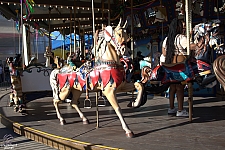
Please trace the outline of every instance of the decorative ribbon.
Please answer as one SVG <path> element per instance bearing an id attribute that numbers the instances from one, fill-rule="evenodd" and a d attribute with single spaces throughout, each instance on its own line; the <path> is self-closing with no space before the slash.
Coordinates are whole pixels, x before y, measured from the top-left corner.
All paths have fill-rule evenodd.
<path id="1" fill-rule="evenodd" d="M 30 15 L 30 14 L 34 12 L 32 4 L 33 6 L 35 4 L 33 0 L 24 0 L 24 2 L 25 6 L 24 6 L 26 11 L 26 15 L 23 16 L 23 19 L 29 19 Z"/>

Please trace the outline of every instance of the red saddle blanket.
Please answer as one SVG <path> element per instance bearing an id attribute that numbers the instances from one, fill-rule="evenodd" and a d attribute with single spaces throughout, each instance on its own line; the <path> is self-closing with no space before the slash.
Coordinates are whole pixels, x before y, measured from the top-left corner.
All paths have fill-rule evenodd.
<path id="1" fill-rule="evenodd" d="M 116 86 L 114 87 L 118 87 L 125 79 L 125 75 L 124 68 L 112 68 L 110 69 L 96 69 L 92 71 L 87 74 L 84 74 L 80 72 L 64 73 L 60 73 L 57 75 L 58 83 L 60 87 L 60 89 L 67 83 L 71 86 L 69 87 L 73 87 L 73 85 L 77 85 L 80 84 L 82 88 L 86 88 L 86 79 L 88 79 L 88 82 L 93 84 L 94 87 L 98 82 L 101 84 L 103 84 L 103 89 L 109 82 L 112 86 L 114 82 Z"/>

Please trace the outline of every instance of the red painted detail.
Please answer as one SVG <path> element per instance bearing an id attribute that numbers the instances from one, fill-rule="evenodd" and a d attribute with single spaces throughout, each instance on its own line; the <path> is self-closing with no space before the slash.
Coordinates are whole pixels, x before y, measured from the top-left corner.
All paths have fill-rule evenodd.
<path id="1" fill-rule="evenodd" d="M 203 61 L 199 60 L 197 60 L 198 69 L 204 69 L 204 71 L 206 67 L 209 68 L 210 68 L 210 64 L 207 63 Z"/>
<path id="2" fill-rule="evenodd" d="M 91 80 L 94 87 L 98 82 L 99 78 L 99 73 L 101 73 L 97 70 L 93 70 L 95 71 L 91 71 L 90 74 Z"/>
<path id="3" fill-rule="evenodd" d="M 114 81 L 115 84 L 116 82 L 116 87 L 118 87 L 125 79 L 125 72 L 123 67 L 119 68 L 113 69 L 97 70 L 91 71 L 89 75 L 90 75 L 93 86 L 94 86 L 98 83 L 99 77 L 101 77 L 103 85 L 104 88 L 109 82 L 110 80 L 110 77 L 112 77 Z M 56 76 L 58 76 L 58 80 L 60 87 L 61 90 L 63 86 L 64 86 L 68 78 L 69 84 L 70 82 L 70 87 L 74 86 L 75 78 L 78 78 L 78 81 L 82 88 L 83 88 L 86 83 L 85 79 L 83 79 L 79 73 L 73 72 L 75 73 L 66 73 L 60 74 L 60 73 Z"/>
<path id="4" fill-rule="evenodd" d="M 116 84 L 116 88 L 117 87 L 124 81 L 125 77 L 125 72 L 123 67 L 115 69 L 111 69 L 111 75 L 113 79 Z"/>
<path id="5" fill-rule="evenodd" d="M 158 69 L 162 66 L 156 66 L 152 71 L 151 75 L 150 76 L 151 79 L 153 79 L 157 78 Z"/>
<path id="6" fill-rule="evenodd" d="M 101 80 L 102 78 L 103 87 L 105 87 L 108 83 L 110 79 L 110 75 L 111 69 L 109 70 L 99 70 L 100 72 Z"/>
<path id="7" fill-rule="evenodd" d="M 77 75 L 79 84 L 80 84 L 82 88 L 83 88 L 86 83 L 87 82 L 83 79 L 82 79 L 80 74 L 78 73 Z"/>
<path id="8" fill-rule="evenodd" d="M 65 85 L 68 75 L 69 74 L 59 74 L 61 73 L 57 74 L 58 81 L 60 86 L 60 89 L 63 89 L 61 88 Z"/>
<path id="9" fill-rule="evenodd" d="M 73 73 L 68 74 L 68 78 L 70 85 L 70 87 L 73 87 L 75 79 L 77 75 L 74 71 Z"/>

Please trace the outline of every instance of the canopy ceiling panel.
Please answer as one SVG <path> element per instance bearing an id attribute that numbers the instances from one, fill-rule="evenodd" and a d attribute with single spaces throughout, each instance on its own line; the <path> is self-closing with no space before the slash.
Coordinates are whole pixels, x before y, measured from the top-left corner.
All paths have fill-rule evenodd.
<path id="1" fill-rule="evenodd" d="M 34 0 L 34 4 L 32 7 L 33 12 L 29 14 L 29 18 L 23 20 L 24 23 L 32 24 L 36 23 L 41 28 L 52 31 L 59 30 L 63 28 L 67 29 L 75 25 L 77 29 L 81 29 L 80 31 L 92 31 L 92 4 L 91 0 Z M 123 2 L 120 0 L 94 0 L 95 26 L 99 26 L 103 19 L 109 18 L 108 17 L 109 8 L 115 8 L 115 2 L 117 5 Z M 0 6 L 0 11 L 4 17 L 8 19 L 13 18 L 11 19 L 18 20 L 18 12 L 20 15 L 20 10 L 21 8 L 19 0 L 2 0 Z M 23 16 L 27 14 L 27 11 L 23 8 Z M 74 24 L 74 17 L 76 22 Z"/>
<path id="2" fill-rule="evenodd" d="M 185 0 L 132 0 L 133 4 L 131 7 L 131 0 L 94 0 L 94 12 L 95 26 L 99 27 L 103 19 L 107 19 L 110 11 L 110 17 L 111 23 L 117 24 L 121 16 L 125 20 L 131 13 L 131 8 L 133 8 L 134 16 L 133 14 L 134 26 L 134 30 L 148 33 L 144 30 L 160 28 L 163 21 L 165 27 L 167 22 L 170 22 L 172 18 L 176 17 L 179 12 L 181 8 L 181 2 Z M 27 23 L 35 27 L 43 28 L 46 30 L 51 32 L 56 30 L 63 31 L 65 35 L 73 31 L 73 27 L 77 28 L 76 29 L 76 33 L 81 34 L 89 32 L 89 33 L 93 30 L 92 5 L 92 0 L 34 0 L 33 11 L 23 22 Z M 199 0 L 197 1 L 192 1 L 193 9 L 193 19 L 197 20 L 202 21 L 203 18 L 208 19 L 214 19 L 220 17 L 220 19 L 224 19 L 225 6 L 224 2 L 225 0 Z M 14 20 L 18 20 L 20 15 L 20 2 L 25 0 L 2 0 L 0 4 L 0 12 L 8 19 L 13 18 Z M 27 14 L 27 11 L 23 8 L 23 16 Z M 127 25 L 131 25 L 131 18 L 129 23 L 129 20 Z M 219 13 L 215 12 L 215 9 L 220 11 Z M 215 2 L 221 2 L 217 4 Z M 19 12 L 19 15 L 15 12 Z M 154 13 L 153 17 L 151 13 Z M 160 18 L 156 18 L 159 16 Z"/>

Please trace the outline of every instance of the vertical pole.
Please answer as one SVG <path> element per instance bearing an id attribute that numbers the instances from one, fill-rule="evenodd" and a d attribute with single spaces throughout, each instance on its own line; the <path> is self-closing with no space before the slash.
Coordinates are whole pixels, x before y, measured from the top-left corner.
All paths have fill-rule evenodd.
<path id="1" fill-rule="evenodd" d="M 190 55 L 190 33 L 192 20 L 191 5 L 191 1 L 189 0 L 185 0 L 186 19 L 186 35 L 188 40 L 187 43 L 187 55 Z M 192 121 L 193 104 L 193 88 L 192 83 L 188 83 L 188 94 L 189 110 L 189 121 Z"/>
<path id="2" fill-rule="evenodd" d="M 78 24 L 79 32 L 79 51 L 81 51 L 81 45 L 82 47 L 81 41 L 82 39 L 81 34 L 81 30 L 80 19 L 78 23 L 80 24 Z"/>
<path id="3" fill-rule="evenodd" d="M 37 59 L 38 61 L 39 55 L 38 57 L 39 52 L 38 49 L 39 51 L 38 46 L 38 36 L 37 38 L 38 34 L 38 29 L 36 29 L 36 41 L 35 39 L 36 43 L 36 47 Z"/>
<path id="4" fill-rule="evenodd" d="M 19 46 L 18 44 L 19 48 L 19 54 L 21 54 L 21 49 L 20 44 L 21 46 L 20 40 L 21 42 L 20 38 L 21 40 L 21 34 L 20 33 L 21 27 L 19 27 L 20 29 L 19 30 L 19 34 L 18 32 L 19 36 Z"/>
<path id="5" fill-rule="evenodd" d="M 110 22 L 110 0 L 108 0 L 108 25 L 112 24 Z"/>
<path id="6" fill-rule="evenodd" d="M 131 55 L 132 59 L 134 59 L 134 47 L 133 34 L 133 28 L 134 24 L 133 15 L 133 0 L 131 0 L 131 50 L 132 54 Z"/>
<path id="7" fill-rule="evenodd" d="M 85 52 L 85 48 L 86 50 L 85 45 L 85 31 L 83 27 L 83 45 L 84 49 L 82 53 L 83 55 Z"/>
<path id="8" fill-rule="evenodd" d="M 72 52 L 72 8 L 70 6 L 70 56 Z"/>
<path id="9" fill-rule="evenodd" d="M 104 0 L 101 1 L 102 5 L 102 20 L 104 17 Z"/>
<path id="10" fill-rule="evenodd" d="M 30 35 L 30 27 L 31 26 L 27 25 L 27 30 L 28 30 L 26 34 L 27 42 L 27 52 L 28 64 L 29 66 L 29 61 L 31 58 L 32 53 L 31 52 L 31 45 L 30 38 L 31 40 Z"/>
<path id="11" fill-rule="evenodd" d="M 13 24 L 13 30 L 12 28 L 13 32 L 13 37 L 14 49 L 15 54 L 16 54 L 16 50 L 15 39 L 15 22 L 13 21 L 12 20 Z"/>
<path id="12" fill-rule="evenodd" d="M 24 63 L 27 67 L 28 65 L 28 54 L 27 47 L 27 43 L 26 36 L 27 38 L 26 32 L 26 28 L 24 24 L 22 25 L 23 29 L 23 33 L 22 31 L 23 39 L 23 47 L 22 45 L 23 49 L 23 53 Z"/>
<path id="13" fill-rule="evenodd" d="M 63 52 L 63 40 L 61 40 L 61 47 L 60 45 L 61 51 L 61 55 L 64 61 Z M 61 29 L 61 34 L 62 32 L 61 36 L 61 39 L 63 39 L 62 26 Z M 64 64 L 63 63 L 63 65 L 64 65 Z"/>
<path id="14" fill-rule="evenodd" d="M 186 24 L 186 35 L 188 40 L 187 43 L 187 55 L 191 54 L 190 53 L 190 28 L 191 26 L 190 25 L 192 22 L 191 18 L 192 20 L 191 13 L 191 9 L 190 5 L 191 7 L 190 2 L 192 1 L 186 0 L 185 1 L 185 5 L 186 15 L 185 13 L 186 17 L 186 20 L 185 18 Z"/>
<path id="15" fill-rule="evenodd" d="M 51 11 L 52 8 L 51 7 L 47 8 L 49 9 L 49 16 L 48 20 L 49 26 L 49 46 L 50 52 L 52 50 L 51 45 L 51 38 L 50 33 L 51 35 L 51 30 L 50 26 L 51 22 L 50 24 Z"/>
<path id="16" fill-rule="evenodd" d="M 95 34 L 95 22 L 94 17 L 95 19 L 94 10 L 94 0 L 92 0 L 92 20 L 93 34 L 93 38 Z M 94 45 L 93 43 L 94 51 L 94 56 L 96 56 L 96 43 L 94 42 L 93 41 Z M 94 39 L 94 41 L 95 41 L 95 40 Z"/>
<path id="17" fill-rule="evenodd" d="M 76 50 L 76 2 L 75 1 L 77 0 L 74 0 L 74 54 Z"/>
<path id="18" fill-rule="evenodd" d="M 21 23 L 20 27 L 21 31 L 22 35 L 21 33 L 22 38 L 21 41 L 22 39 L 21 45 L 22 43 L 21 48 L 21 52 L 19 49 L 19 53 L 21 53 L 22 50 L 22 56 L 21 54 L 22 58 L 22 62 L 23 64 L 22 65 L 24 70 L 24 58 L 23 45 L 23 17 L 22 19 L 23 15 L 23 2 L 24 1 L 20 0 L 21 10 L 21 16 L 20 14 L 21 18 L 20 19 Z M 19 44 L 20 44 L 20 43 L 19 42 Z"/>
<path id="19" fill-rule="evenodd" d="M 92 21 L 93 31 L 93 37 L 95 37 L 95 22 L 94 17 L 95 19 L 94 12 L 94 0 L 92 0 L 92 19 L 93 23 Z M 99 128 L 99 119 L 98 104 L 98 92 L 96 92 L 96 113 L 97 121 L 96 128 Z M 94 44 L 93 43 L 94 51 L 94 56 L 96 56 L 96 44 L 97 43 L 93 42 Z M 94 41 L 96 40 L 92 40 Z"/>
<path id="20" fill-rule="evenodd" d="M 63 59 L 65 59 L 65 20 L 63 20 L 63 43 L 64 41 L 63 46 Z"/>
<path id="21" fill-rule="evenodd" d="M 96 92 L 96 120 L 97 124 L 96 122 L 96 128 L 99 128 L 99 117 L 98 104 L 98 92 Z"/>

